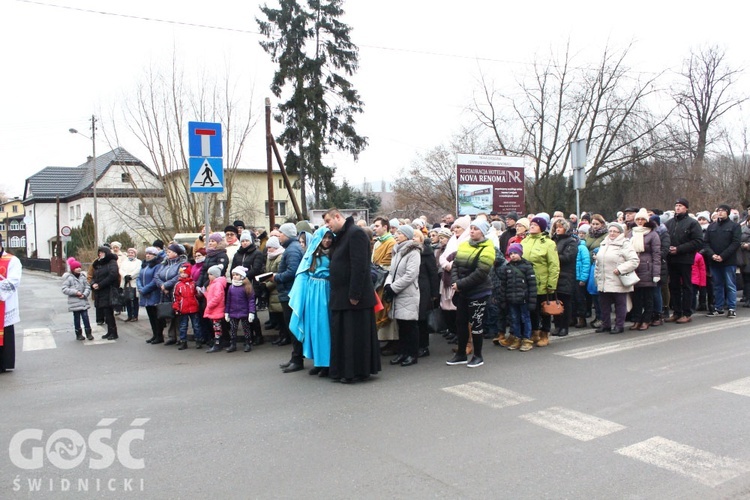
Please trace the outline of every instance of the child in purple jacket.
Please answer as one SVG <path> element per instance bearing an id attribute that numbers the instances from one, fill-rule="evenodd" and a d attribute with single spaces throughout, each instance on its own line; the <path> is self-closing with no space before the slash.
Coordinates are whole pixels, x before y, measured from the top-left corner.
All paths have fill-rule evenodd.
<path id="1" fill-rule="evenodd" d="M 225 309 L 225 318 L 230 326 L 230 346 L 225 350 L 228 352 L 235 352 L 238 326 L 242 324 L 245 339 L 244 352 L 248 352 L 252 350 L 251 343 L 252 324 L 254 320 L 256 310 L 254 293 L 252 285 L 246 276 L 248 270 L 240 265 L 232 270 L 232 278 L 231 283 L 227 290 L 226 304 Z"/>

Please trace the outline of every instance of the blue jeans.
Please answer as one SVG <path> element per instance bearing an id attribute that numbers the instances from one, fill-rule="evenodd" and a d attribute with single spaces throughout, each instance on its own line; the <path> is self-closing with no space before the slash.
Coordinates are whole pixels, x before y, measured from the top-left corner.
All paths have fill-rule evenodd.
<path id="1" fill-rule="evenodd" d="M 203 341 L 199 318 L 196 312 L 192 314 L 184 314 L 179 316 L 179 337 L 180 341 L 187 341 L 188 319 L 192 324 L 194 335 L 194 339 L 197 341 Z"/>
<path id="2" fill-rule="evenodd" d="M 514 335 L 519 338 L 524 339 L 531 339 L 531 326 L 530 315 L 527 304 L 509 304 L 508 310 L 509 309 Z"/>
<path id="3" fill-rule="evenodd" d="M 127 315 L 129 319 L 138 319 L 139 311 L 139 299 L 137 298 L 132 301 L 128 301 L 126 304 L 126 309 Z"/>
<path id="4" fill-rule="evenodd" d="M 654 310 L 655 315 L 658 314 L 660 318 L 663 311 L 663 299 L 662 295 L 661 282 L 659 282 L 656 287 L 652 289 L 653 292 Z"/>
<path id="5" fill-rule="evenodd" d="M 720 266 L 712 264 L 710 266 L 712 279 L 713 281 L 715 308 L 717 311 L 724 310 L 726 305 L 727 309 L 736 310 L 736 280 L 735 275 L 737 267 L 732 265 Z"/>
<path id="6" fill-rule="evenodd" d="M 81 320 L 83 321 L 83 325 L 87 332 L 91 330 L 90 322 L 89 319 L 88 310 L 83 310 L 81 311 L 73 311 L 74 328 L 76 332 L 81 331 Z"/>

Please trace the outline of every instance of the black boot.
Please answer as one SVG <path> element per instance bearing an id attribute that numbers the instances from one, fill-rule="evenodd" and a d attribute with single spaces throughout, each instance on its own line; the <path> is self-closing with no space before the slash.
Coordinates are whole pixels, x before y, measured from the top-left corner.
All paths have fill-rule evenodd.
<path id="1" fill-rule="evenodd" d="M 201 349 L 205 342 L 202 338 L 198 338 L 200 339 L 196 339 L 196 349 Z"/>
<path id="2" fill-rule="evenodd" d="M 248 333 L 245 337 L 244 352 L 250 352 L 252 349 L 252 342 L 249 334 Z"/>
<path id="3" fill-rule="evenodd" d="M 165 342 L 164 341 L 163 334 L 159 334 L 155 336 L 154 340 L 152 340 L 151 344 L 154 345 L 160 344 Z"/>
<path id="4" fill-rule="evenodd" d="M 76 340 L 81 341 L 85 340 L 84 339 L 84 337 L 82 334 L 82 330 L 78 329 L 79 330 L 75 330 L 76 338 Z"/>
<path id="5" fill-rule="evenodd" d="M 90 341 L 94 339 L 91 328 L 85 328 L 86 339 Z"/>
<path id="6" fill-rule="evenodd" d="M 116 340 L 119 338 L 116 330 L 114 330 L 106 335 L 104 338 L 108 340 Z"/>
<path id="7" fill-rule="evenodd" d="M 220 341 L 221 340 L 217 338 L 214 343 L 212 347 L 208 350 L 205 352 L 209 353 L 212 353 L 221 351 Z"/>
<path id="8" fill-rule="evenodd" d="M 172 338 L 171 338 L 164 342 L 165 346 L 169 346 L 174 345 L 177 343 L 176 339 Z"/>
<path id="9" fill-rule="evenodd" d="M 188 348 L 187 341 L 181 341 L 179 344 L 178 350 L 184 350 Z"/>

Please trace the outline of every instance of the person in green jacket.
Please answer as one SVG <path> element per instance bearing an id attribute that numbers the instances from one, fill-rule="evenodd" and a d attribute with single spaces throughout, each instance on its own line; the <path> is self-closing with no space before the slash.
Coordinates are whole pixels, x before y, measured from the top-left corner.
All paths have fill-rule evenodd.
<path id="1" fill-rule="evenodd" d="M 532 340 L 537 347 L 547 346 L 549 342 L 549 335 L 551 327 L 551 316 L 541 314 L 541 305 L 546 299 L 548 294 L 554 293 L 557 287 L 560 269 L 559 259 L 555 242 L 545 233 L 547 226 L 546 220 L 541 217 L 534 217 L 530 223 L 528 234 L 521 243 L 524 250 L 523 257 L 533 265 L 537 282 L 537 309 L 531 313 L 532 333 Z"/>

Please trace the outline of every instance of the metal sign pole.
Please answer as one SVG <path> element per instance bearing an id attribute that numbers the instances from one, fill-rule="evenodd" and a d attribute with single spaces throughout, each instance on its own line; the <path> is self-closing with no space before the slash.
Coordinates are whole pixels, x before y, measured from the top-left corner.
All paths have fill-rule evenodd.
<path id="1" fill-rule="evenodd" d="M 206 241 L 211 232 L 210 227 L 209 208 L 208 193 L 204 193 L 204 212 L 205 230 L 204 241 Z"/>

